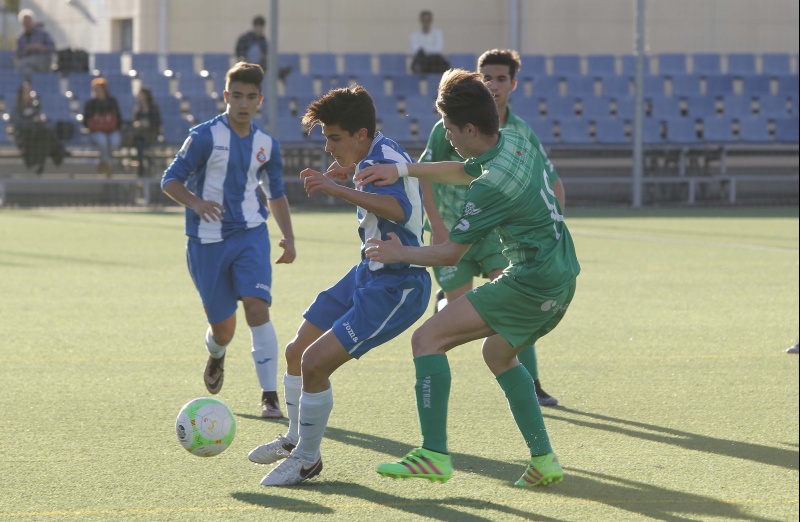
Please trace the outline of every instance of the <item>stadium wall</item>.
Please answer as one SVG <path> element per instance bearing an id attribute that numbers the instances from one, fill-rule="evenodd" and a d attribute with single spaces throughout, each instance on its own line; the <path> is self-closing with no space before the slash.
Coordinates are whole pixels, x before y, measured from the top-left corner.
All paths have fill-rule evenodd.
<path id="1" fill-rule="evenodd" d="M 627 54 L 634 50 L 635 0 L 494 0 L 453 0 L 432 2 L 428 0 L 295 0 L 280 2 L 279 48 L 281 52 L 409 52 L 408 34 L 418 28 L 417 14 L 424 8 L 434 11 L 434 25 L 444 31 L 446 52 L 479 53 L 489 48 L 511 46 L 512 27 L 519 21 L 519 51 L 527 54 Z M 646 2 L 646 42 L 648 54 L 675 53 L 798 52 L 800 28 L 797 2 L 792 0 L 650 0 Z M 159 23 L 161 0 L 68 0 L 22 0 L 20 6 L 33 9 L 52 34 L 59 48 L 72 47 L 94 52 L 116 51 L 121 19 L 133 20 L 133 52 L 158 52 L 160 47 Z M 222 4 L 212 0 L 167 0 L 167 52 L 231 52 L 237 36 L 247 30 L 254 14 L 268 15 L 271 1 L 228 0 Z"/>

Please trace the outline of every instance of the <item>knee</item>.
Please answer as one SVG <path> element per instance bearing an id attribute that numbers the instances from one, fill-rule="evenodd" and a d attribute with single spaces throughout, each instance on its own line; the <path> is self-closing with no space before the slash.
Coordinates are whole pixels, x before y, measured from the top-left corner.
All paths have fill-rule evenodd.
<path id="1" fill-rule="evenodd" d="M 303 350 L 294 339 L 288 343 L 285 349 L 285 357 L 288 365 L 292 367 L 296 367 L 300 365 L 302 360 Z"/>
<path id="2" fill-rule="evenodd" d="M 305 353 L 302 357 L 301 364 L 301 374 L 303 378 L 304 389 L 311 387 L 316 383 L 327 380 L 329 376 L 324 367 L 320 364 L 318 360 L 309 353 Z"/>
<path id="3" fill-rule="evenodd" d="M 226 328 L 217 328 L 212 330 L 213 339 L 215 343 L 221 346 L 226 346 L 233 340 L 234 331 Z"/>
<path id="4" fill-rule="evenodd" d="M 412 337 L 412 352 L 414 357 L 439 353 L 439 347 L 435 341 L 431 334 L 430 328 L 426 328 L 424 325 L 413 332 Z"/>

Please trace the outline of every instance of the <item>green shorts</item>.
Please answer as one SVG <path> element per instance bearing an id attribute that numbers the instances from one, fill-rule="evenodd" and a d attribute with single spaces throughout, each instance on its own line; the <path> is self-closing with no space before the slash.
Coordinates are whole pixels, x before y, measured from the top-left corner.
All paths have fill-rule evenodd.
<path id="1" fill-rule="evenodd" d="M 472 282 L 473 277 L 489 278 L 489 273 L 495 270 L 504 269 L 508 266 L 508 261 L 502 254 L 502 249 L 497 232 L 492 232 L 482 240 L 472 245 L 456 266 L 433 267 L 433 272 L 438 285 L 446 292 L 454 290 Z"/>
<path id="2" fill-rule="evenodd" d="M 553 330 L 564 316 L 574 295 L 576 285 L 575 280 L 550 293 L 542 293 L 520 283 L 505 271 L 497 280 L 485 284 L 467 293 L 466 296 L 484 321 L 498 334 L 502 336 L 512 347 L 517 348 L 533 344 L 541 337 Z"/>

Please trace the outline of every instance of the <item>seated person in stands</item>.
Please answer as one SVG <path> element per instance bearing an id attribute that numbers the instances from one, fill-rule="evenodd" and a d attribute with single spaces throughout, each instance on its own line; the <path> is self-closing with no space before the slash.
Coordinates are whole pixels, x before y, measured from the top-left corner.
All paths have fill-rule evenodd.
<path id="1" fill-rule="evenodd" d="M 104 173 L 107 177 L 111 177 L 111 165 L 113 151 L 119 148 L 121 144 L 121 134 L 120 130 L 122 121 L 119 106 L 115 98 L 110 94 L 106 80 L 101 77 L 91 81 L 93 97 L 84 105 L 83 124 L 89 129 L 91 142 L 99 149 L 100 157 L 96 172 Z"/>
<path id="2" fill-rule="evenodd" d="M 47 122 L 46 117 L 40 110 L 40 102 L 28 81 L 23 81 L 17 92 L 16 103 L 11 117 L 14 128 L 14 135 L 16 143 L 22 155 L 25 166 L 30 169 L 36 166 L 36 174 L 42 174 L 46 159 L 49 155 L 55 165 L 60 165 L 64 157 L 69 154 L 54 131 Z"/>
<path id="3" fill-rule="evenodd" d="M 449 68 L 449 63 L 442 53 L 444 45 L 443 34 L 441 30 L 432 27 L 433 16 L 431 11 L 427 10 L 423 10 L 419 16 L 421 26 L 420 30 L 412 32 L 410 36 L 411 49 L 413 57 L 411 68 L 413 73 L 421 74 L 428 73 L 441 73 Z"/>
<path id="4" fill-rule="evenodd" d="M 161 130 L 161 118 L 160 111 L 154 100 L 152 92 L 148 87 L 142 87 L 137 94 L 136 103 L 133 109 L 131 123 L 131 128 L 129 134 L 129 143 L 137 150 L 138 172 L 139 177 L 143 177 L 144 173 L 144 163 L 147 159 L 145 154 L 152 144 L 157 141 Z"/>

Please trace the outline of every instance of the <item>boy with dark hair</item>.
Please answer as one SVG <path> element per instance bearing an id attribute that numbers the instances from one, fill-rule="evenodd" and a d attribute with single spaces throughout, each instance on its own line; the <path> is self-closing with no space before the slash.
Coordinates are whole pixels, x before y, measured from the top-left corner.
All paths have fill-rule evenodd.
<path id="1" fill-rule="evenodd" d="M 289 422 L 287 433 L 249 452 L 249 460 L 266 465 L 284 459 L 260 483 L 265 486 L 290 486 L 315 477 L 322 469 L 320 445 L 333 405 L 332 387 L 329 378 L 338 367 L 389 341 L 410 327 L 425 312 L 430 296 L 430 277 L 425 267 L 405 262 L 384 263 L 367 259 L 363 254 L 369 240 L 395 238 L 404 245 L 415 247 L 422 246 L 423 213 L 421 192 L 417 180 L 408 178 L 381 185 L 366 184 L 354 189 L 337 184 L 322 173 L 307 169 L 300 173 L 309 196 L 318 191 L 356 205 L 359 226 L 358 232 L 362 242 L 360 260 L 337 284 L 319 294 L 305 312 L 295 337 L 286 347 L 287 372 L 284 377 L 285 397 Z M 375 164 L 405 165 L 413 161 L 399 144 L 376 132 L 375 108 L 370 94 L 360 86 L 332 90 L 308 106 L 301 122 L 312 128 L 320 124 L 326 143 L 325 150 L 332 155 L 341 172 L 356 172 Z"/>
<path id="2" fill-rule="evenodd" d="M 549 160 L 536 134 L 524 121 L 513 113 L 508 105 L 510 95 L 517 87 L 517 74 L 522 66 L 517 50 L 493 49 L 482 54 L 477 61 L 478 71 L 492 94 L 497 108 L 501 128 L 517 131 L 528 139 L 534 148 L 540 152 L 546 167 L 551 186 L 562 209 L 564 205 L 564 192 L 562 183 L 553 165 Z M 494 281 L 508 265 L 508 260 L 503 256 L 499 235 L 492 231 L 485 238 L 473 245 L 456 266 L 433 267 L 434 276 L 441 290 L 437 295 L 435 307 L 439 309 L 441 303 L 451 302 L 472 289 L 474 277 L 484 277 Z M 430 244 L 436 244 L 445 240 L 462 212 L 468 190 L 468 186 L 431 183 L 423 179 L 422 183 L 426 215 L 431 232 Z M 443 123 L 441 119 L 432 129 L 425 150 L 420 157 L 419 162 L 460 161 L 460 157 L 446 137 Z M 543 389 L 539 380 L 538 363 L 535 346 L 531 345 L 519 351 L 518 358 L 532 376 L 536 390 L 538 403 L 542 406 L 555 406 L 559 402 Z"/>
<path id="3" fill-rule="evenodd" d="M 365 253 L 368 260 L 386 263 L 405 262 L 428 266 L 454 266 L 475 242 L 497 229 L 510 264 L 500 277 L 461 296 L 425 322 L 411 337 L 417 378 L 416 391 L 423 446 L 413 450 L 400 461 L 378 465 L 377 472 L 385 476 L 404 478 L 422 478 L 444 482 L 452 476 L 452 465 L 447 446 L 446 421 L 451 378 L 446 352 L 455 347 L 484 337 L 483 358 L 503 390 L 518 427 L 529 448 L 531 459 L 517 486 L 536 486 L 559 482 L 564 474 L 549 442 L 530 373 L 516 360 L 517 351 L 554 329 L 565 314 L 574 294 L 576 278 L 580 270 L 571 237 L 559 211 L 541 155 L 522 134 L 500 128 L 496 105 L 480 74 L 451 69 L 442 78 L 436 103 L 449 140 L 464 161 L 391 166 L 376 165 L 363 170 L 353 178 L 359 183 L 393 183 L 400 176 L 414 176 L 442 183 L 470 185 L 462 214 L 444 242 L 425 247 L 410 247 L 390 236 L 387 240 L 371 239 Z"/>
<path id="4" fill-rule="evenodd" d="M 193 128 L 173 162 L 164 173 L 161 184 L 163 192 L 186 208 L 187 261 L 190 273 L 201 298 L 209 324 L 204 341 L 209 355 L 204 373 L 204 382 L 209 393 L 218 394 L 223 384 L 226 348 L 234 336 L 238 301 L 242 301 L 252 338 L 252 356 L 262 391 L 261 400 L 262 418 L 282 418 L 277 395 L 278 342 L 270 316 L 272 274 L 270 263 L 270 241 L 265 221 L 271 211 L 283 235 L 279 245 L 284 252 L 275 263 L 292 263 L 296 257 L 289 207 L 282 178 L 283 165 L 279 143 L 271 136 L 255 126 L 251 121 L 263 99 L 261 89 L 263 70 L 259 65 L 240 62 L 227 72 L 224 96 L 227 107 L 226 112 Z"/>

